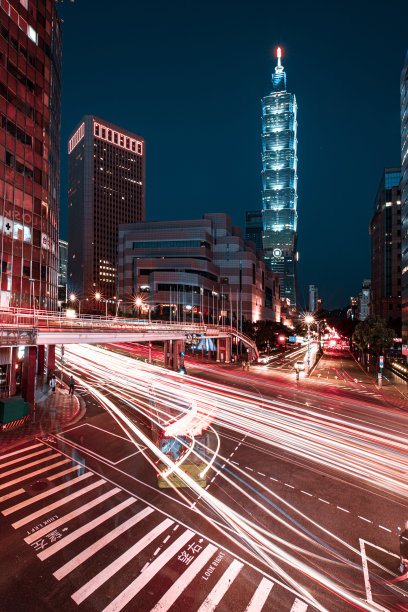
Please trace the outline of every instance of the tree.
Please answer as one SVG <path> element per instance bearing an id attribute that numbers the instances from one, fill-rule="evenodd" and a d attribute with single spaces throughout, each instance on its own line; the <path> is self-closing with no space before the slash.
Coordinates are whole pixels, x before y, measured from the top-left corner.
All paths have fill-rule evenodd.
<path id="1" fill-rule="evenodd" d="M 353 342 L 358 346 L 363 353 L 366 352 L 374 353 L 378 356 L 381 350 L 388 347 L 392 344 L 395 335 L 395 331 L 387 326 L 384 320 L 379 317 L 374 315 L 370 315 L 365 320 L 358 323 L 352 337 Z"/>

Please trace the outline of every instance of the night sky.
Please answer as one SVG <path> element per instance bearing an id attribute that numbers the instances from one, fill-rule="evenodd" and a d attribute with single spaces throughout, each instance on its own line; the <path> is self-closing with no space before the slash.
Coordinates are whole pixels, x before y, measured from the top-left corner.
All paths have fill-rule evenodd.
<path id="1" fill-rule="evenodd" d="M 275 64 L 274 48 L 281 44 L 288 90 L 296 94 L 298 106 L 298 178 L 299 290 L 301 306 L 307 303 L 307 284 L 316 284 L 326 308 L 342 307 L 360 290 L 362 278 L 370 276 L 370 243 L 368 228 L 373 209 L 373 202 L 383 167 L 400 164 L 399 103 L 399 77 L 408 44 L 408 1 L 305 2 L 301 1 L 193 2 L 78 0 L 66 2 L 58 5 L 63 22 L 63 60 L 61 157 L 61 238 L 67 238 L 67 141 L 70 133 L 83 114 L 93 114 L 145 137 L 147 153 L 146 219 L 156 220 L 200 218 L 204 212 L 225 212 L 244 229 L 245 209 L 261 209 L 261 97 L 271 92 L 270 76 Z"/>

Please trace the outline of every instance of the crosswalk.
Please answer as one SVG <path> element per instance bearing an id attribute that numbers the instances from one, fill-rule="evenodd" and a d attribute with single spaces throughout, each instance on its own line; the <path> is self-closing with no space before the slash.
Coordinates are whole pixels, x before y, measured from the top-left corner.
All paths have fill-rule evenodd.
<path id="1" fill-rule="evenodd" d="M 20 546 L 30 547 L 38 562 L 37 574 L 52 576 L 57 588 L 53 593 L 57 600 L 60 587 L 61 606 L 68 597 L 72 605 L 107 612 L 118 612 L 125 608 L 163 612 L 187 609 L 202 612 L 233 609 L 237 611 L 256 612 L 272 610 L 305 612 L 309 606 L 281 583 L 272 580 L 213 542 L 117 486 L 38 439 L 0 456 L 0 529 L 2 534 L 9 530 L 16 535 Z"/>

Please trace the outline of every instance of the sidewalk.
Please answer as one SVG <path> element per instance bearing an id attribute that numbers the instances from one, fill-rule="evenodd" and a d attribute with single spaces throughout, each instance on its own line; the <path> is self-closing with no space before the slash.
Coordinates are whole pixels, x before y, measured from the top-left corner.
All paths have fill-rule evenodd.
<path id="1" fill-rule="evenodd" d="M 61 383 L 58 378 L 55 392 L 52 392 L 49 387 L 41 382 L 37 385 L 36 394 L 35 411 L 33 411 L 33 406 L 30 406 L 30 414 L 32 414 L 32 418 L 19 427 L 4 431 L 0 431 L 0 450 L 20 443 L 36 436 L 59 430 L 69 422 L 74 422 L 82 418 L 85 413 L 85 406 L 76 395 L 69 396 L 66 385 Z"/>

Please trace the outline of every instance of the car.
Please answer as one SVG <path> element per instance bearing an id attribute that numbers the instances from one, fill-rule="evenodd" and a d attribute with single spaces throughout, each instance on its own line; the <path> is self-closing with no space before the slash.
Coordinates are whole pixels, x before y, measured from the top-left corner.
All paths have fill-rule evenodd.
<path id="1" fill-rule="evenodd" d="M 305 365 L 304 361 L 296 361 L 295 366 L 294 366 L 296 370 L 300 370 L 301 371 L 305 370 Z"/>
<path id="2" fill-rule="evenodd" d="M 260 364 L 266 365 L 271 362 L 272 357 L 266 354 L 260 354 L 257 361 Z"/>

